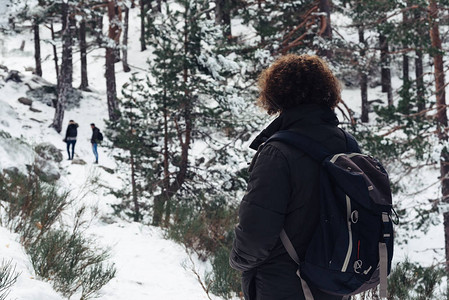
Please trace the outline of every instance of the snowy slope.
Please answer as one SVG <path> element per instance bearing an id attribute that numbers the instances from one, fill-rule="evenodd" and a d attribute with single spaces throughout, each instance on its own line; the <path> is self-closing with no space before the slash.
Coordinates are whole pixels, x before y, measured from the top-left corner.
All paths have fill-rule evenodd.
<path id="1" fill-rule="evenodd" d="M 114 168 L 116 163 L 105 148 L 99 148 L 99 165 L 93 165 L 94 157 L 92 153 L 90 141 L 91 133 L 90 123 L 94 123 L 101 129 L 105 129 L 104 120 L 107 116 L 103 55 L 104 49 L 94 50 L 89 55 L 89 83 L 95 93 L 83 93 L 83 99 L 79 107 L 66 111 L 64 118 L 63 132 L 59 134 L 49 127 L 55 110 L 43 103 L 34 101 L 32 107 L 42 112 L 32 112 L 29 107 L 17 102 L 18 98 L 25 96 L 30 87 L 35 88 L 45 83 L 32 75 L 26 68 L 34 65 L 32 37 L 30 31 L 25 31 L 18 36 L 0 36 L 0 64 L 19 71 L 23 77 L 23 83 L 7 82 L 3 87 L 0 83 L 0 129 L 15 137 L 25 139 L 32 147 L 43 142 L 51 143 L 61 150 L 65 158 L 58 167 L 62 177 L 57 183 L 69 191 L 76 200 L 64 215 L 65 222 L 70 224 L 76 209 L 83 205 L 94 211 L 98 210 L 98 217 L 92 219 L 86 233 L 93 236 L 98 244 L 111 250 L 111 258 L 109 262 L 115 264 L 117 269 L 116 277 L 102 289 L 100 299 L 110 300 L 147 299 L 183 299 L 190 300 L 208 299 L 192 269 L 202 277 L 208 269 L 208 265 L 197 260 L 195 256 L 190 257 L 182 246 L 164 238 L 163 232 L 158 228 L 112 218 L 110 205 L 121 201 L 108 193 L 108 188 L 120 187 L 121 183 L 117 175 L 106 172 L 102 167 Z M 52 284 L 37 279 L 27 256 L 18 242 L 18 236 L 0 226 L 0 256 L 7 261 L 12 260 L 21 275 L 11 291 L 9 298 L 21 300 L 40 300 L 65 299 L 50 288 Z M 16 167 L 25 172 L 25 164 L 30 164 L 34 159 L 34 152 L 28 146 L 2 143 L 0 147 L 0 168 Z M 74 158 L 84 160 L 87 164 L 83 165 L 73 164 L 67 160 L 65 145 L 62 141 L 68 122 L 71 118 L 80 124 Z M 130 25 L 130 65 L 144 68 L 148 54 L 139 51 L 137 22 Z M 45 80 L 55 84 L 54 65 L 50 56 L 52 49 L 48 43 L 42 42 L 43 71 Z M 121 64 L 116 64 L 118 93 L 129 75 L 121 72 Z M 74 56 L 74 87 L 79 84 L 79 60 Z M 50 32 L 42 27 L 40 36 L 48 40 Z M 101 187 L 93 186 L 88 183 L 94 178 L 98 178 Z M 23 39 L 26 41 L 24 52 L 18 50 Z M 137 10 L 132 10 L 133 16 L 129 19 L 137 20 Z M 5 77 L 6 73 L 0 74 Z"/>
<path id="2" fill-rule="evenodd" d="M 116 219 L 112 225 L 97 219 L 93 219 L 87 233 L 91 234 L 100 245 L 111 249 L 112 254 L 111 261 L 115 263 L 117 268 L 117 275 L 103 290 L 102 299 L 131 299 L 208 299 L 191 268 L 191 262 L 185 251 L 180 245 L 164 239 L 161 229 Z M 64 188 L 71 191 L 71 195 L 78 201 L 66 212 L 66 221 L 70 222 L 77 207 L 84 205 L 92 209 L 98 208 L 100 218 L 109 215 L 112 211 L 109 204 L 121 201 L 106 193 L 105 187 L 89 186 L 89 180 L 97 176 L 102 186 L 111 187 L 118 186 L 120 182 L 116 175 L 112 175 L 103 170 L 101 166 L 114 167 L 114 161 L 109 157 L 106 150 L 100 148 L 100 166 L 94 166 L 92 162 L 94 158 L 90 148 L 90 139 L 91 131 L 89 123 L 93 121 L 101 125 L 100 112 L 106 111 L 106 104 L 95 95 L 87 95 L 79 108 L 67 112 L 65 119 L 75 119 L 80 125 L 75 158 L 87 161 L 86 165 L 73 164 L 65 159 L 60 166 L 61 178 L 58 183 Z M 0 103 L 2 118 L 0 129 L 9 133 L 14 137 L 23 137 L 32 144 L 43 142 L 49 142 L 58 147 L 66 158 L 65 145 L 62 141 L 63 136 L 47 126 L 51 123 L 53 109 L 43 104 L 34 102 L 33 107 L 43 111 L 34 113 L 26 106 L 16 101 L 20 97 L 24 97 L 28 88 L 26 84 L 8 81 L 0 91 Z M 64 299 L 51 290 L 50 284 L 36 280 L 29 260 L 18 243 L 18 237 L 0 227 L 0 256 L 17 264 L 17 271 L 23 273 L 11 293 L 11 299 Z M 25 171 L 25 165 L 33 160 L 33 151 L 26 147 L 20 147 L 3 143 L 0 147 L 0 165 L 4 168 L 14 166 Z M 204 275 L 205 264 L 196 260 L 195 264 L 199 274 Z M 29 77 L 25 77 L 24 82 L 31 82 Z"/>
<path id="3" fill-rule="evenodd" d="M 191 262 L 184 249 L 173 242 L 165 239 L 160 229 L 116 219 L 113 224 L 108 224 L 94 218 L 86 233 L 92 234 L 98 243 L 111 249 L 112 253 L 111 261 L 117 265 L 117 276 L 104 289 L 102 299 L 130 299 L 130 295 L 135 299 L 171 299 L 179 299 L 181 294 L 183 299 L 207 299 L 193 272 L 182 265 L 190 266 Z M 106 111 L 105 103 L 93 97 L 84 100 L 80 108 L 67 112 L 66 119 L 73 118 L 81 124 L 75 158 L 80 158 L 86 161 L 87 165 L 78 165 L 64 160 L 60 165 L 62 176 L 58 183 L 66 189 L 71 191 L 71 195 L 79 200 L 65 215 L 69 223 L 76 208 L 83 205 L 93 208 L 98 207 L 101 216 L 106 216 L 112 212 L 109 204 L 116 203 L 120 200 L 106 194 L 105 188 L 89 187 L 87 182 L 93 177 L 98 177 L 102 186 L 112 187 L 121 184 L 117 177 L 108 173 L 100 167 L 92 164 L 93 158 L 89 141 L 91 129 L 88 125 L 91 120 L 98 120 L 101 111 Z M 65 145 L 62 141 L 62 136 L 49 127 L 53 109 L 44 105 L 36 105 L 42 112 L 36 113 L 17 101 L 18 97 L 25 96 L 26 85 L 9 81 L 0 91 L 0 106 L 7 108 L 10 113 L 2 115 L 1 129 L 16 137 L 22 136 L 33 143 L 49 142 L 57 146 L 65 155 Z M 52 293 L 49 284 L 37 283 L 36 279 L 26 279 L 34 277 L 29 261 L 17 241 L 17 236 L 11 234 L 1 227 L 1 241 L 0 256 L 6 259 L 13 259 L 17 266 L 17 270 L 22 273 L 21 278 L 14 287 L 11 295 L 12 299 L 63 299 Z M 23 170 L 25 164 L 32 160 L 32 150 L 19 152 L 10 145 L 0 145 L 2 152 L 0 163 L 3 167 L 16 166 Z M 114 167 L 114 160 L 108 157 L 108 152 L 103 149 L 100 153 L 100 165 Z M 204 263 L 196 262 L 198 266 L 204 268 Z M 35 118 L 43 122 L 39 123 L 29 118 Z M 200 270 L 199 274 L 203 275 L 205 270 Z"/>

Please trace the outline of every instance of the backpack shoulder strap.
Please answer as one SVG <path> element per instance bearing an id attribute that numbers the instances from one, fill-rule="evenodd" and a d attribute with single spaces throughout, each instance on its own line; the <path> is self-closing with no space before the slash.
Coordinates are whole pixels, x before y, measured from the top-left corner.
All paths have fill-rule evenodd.
<path id="1" fill-rule="evenodd" d="M 284 229 L 283 228 L 280 234 L 280 238 L 285 248 L 289 255 L 298 265 L 299 267 L 300 263 L 300 260 L 296 251 L 293 246 Z M 314 297 L 312 293 L 308 284 L 301 276 L 300 270 L 298 268 L 297 274 L 301 280 L 301 284 L 305 298 L 307 300 L 314 300 Z"/>
<path id="2" fill-rule="evenodd" d="M 267 140 L 265 144 L 271 141 L 279 141 L 293 146 L 299 149 L 312 158 L 319 162 L 321 162 L 327 157 L 332 154 L 329 150 L 312 139 L 308 137 L 293 131 L 283 130 L 285 131 L 278 131 Z"/>

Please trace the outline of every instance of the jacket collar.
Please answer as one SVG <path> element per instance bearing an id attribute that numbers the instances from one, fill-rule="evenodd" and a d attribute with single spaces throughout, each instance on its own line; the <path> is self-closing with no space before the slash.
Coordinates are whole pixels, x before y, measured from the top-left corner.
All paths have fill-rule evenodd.
<path id="1" fill-rule="evenodd" d="M 339 122 L 334 112 L 330 108 L 314 104 L 305 104 L 283 112 L 264 129 L 252 142 L 249 147 L 255 150 L 277 131 L 284 130 L 305 125 L 317 125 L 325 123 L 337 126 Z"/>

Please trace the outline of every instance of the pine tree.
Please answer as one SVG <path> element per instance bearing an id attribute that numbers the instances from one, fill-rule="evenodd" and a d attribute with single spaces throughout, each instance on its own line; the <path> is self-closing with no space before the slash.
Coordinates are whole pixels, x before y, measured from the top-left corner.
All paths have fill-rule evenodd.
<path id="1" fill-rule="evenodd" d="M 113 142 L 113 147 L 122 149 L 118 153 L 114 155 L 115 159 L 124 166 L 129 166 L 130 175 L 124 178 L 125 188 L 114 192 L 123 202 L 117 207 L 132 217 L 134 221 L 141 221 L 143 217 L 145 207 L 143 199 L 146 185 L 144 179 L 149 176 L 152 171 L 152 158 L 155 154 L 152 149 L 153 145 L 147 130 L 149 126 L 145 108 L 148 102 L 142 93 L 144 89 L 143 82 L 133 74 L 130 79 L 129 83 L 125 84 L 122 89 L 122 96 L 119 100 L 121 109 L 120 116 L 116 122 L 109 122 L 107 133 L 109 138 Z"/>
<path id="2" fill-rule="evenodd" d="M 260 39 L 259 47 L 269 50 L 273 54 L 284 54 L 301 48 L 305 48 L 319 50 L 313 43 L 315 37 L 319 35 L 320 24 L 324 28 L 323 32 L 331 28 L 323 25 L 327 18 L 321 19 L 317 14 L 319 11 L 319 2 L 310 0 L 298 0 L 279 3 L 279 1 L 271 0 L 264 1 L 256 0 L 246 1 L 246 5 L 242 9 L 242 15 L 246 23 L 254 27 Z M 327 5 L 323 5 L 323 10 Z"/>
<path id="3" fill-rule="evenodd" d="M 204 79 L 199 76 L 197 58 L 200 54 L 201 32 L 199 22 L 204 16 L 200 14 L 209 2 L 203 1 L 177 1 L 183 11 L 170 11 L 170 7 L 166 5 L 165 20 L 161 23 L 154 19 L 152 28 L 154 36 L 155 54 L 157 58 L 151 67 L 151 72 L 156 81 L 152 84 L 149 80 L 147 84 L 154 89 L 155 93 L 148 96 L 153 100 L 156 106 L 150 113 L 150 117 L 156 126 L 152 128 L 152 135 L 160 141 L 162 160 L 160 173 L 163 178 L 154 178 L 162 192 L 154 197 L 153 225 L 160 225 L 165 211 L 165 223 L 169 222 L 173 197 L 183 186 L 188 176 L 189 162 L 189 152 L 192 141 L 196 118 L 194 111 L 198 109 L 199 95 L 205 87 Z M 164 129 L 160 133 L 160 128 Z M 175 171 L 170 171 L 173 167 Z"/>
<path id="4" fill-rule="evenodd" d="M 241 66 L 235 60 L 235 54 L 228 55 L 232 51 L 223 47 L 227 38 L 223 38 L 223 27 L 214 25 L 214 19 L 209 20 L 206 13 L 209 8 L 209 1 L 195 1 L 178 1 L 173 11 L 169 5 L 162 5 L 162 13 L 154 16 L 149 24 L 148 33 L 149 48 L 153 51 L 153 60 L 148 62 L 149 70 L 147 77 L 140 85 L 129 83 L 127 88 L 134 86 L 136 93 L 146 101 L 133 101 L 136 107 L 132 110 L 147 121 L 143 130 L 151 142 L 152 147 L 144 143 L 136 143 L 137 147 L 145 147 L 146 163 L 135 164 L 142 166 L 142 172 L 129 172 L 136 175 L 135 182 L 145 182 L 145 189 L 153 201 L 152 221 L 154 225 L 168 225 L 173 219 L 172 215 L 179 203 L 198 203 L 202 201 L 212 201 L 220 192 L 223 182 L 234 182 L 228 189 L 235 191 L 243 182 L 231 180 L 230 171 L 223 172 L 225 166 L 234 152 L 224 147 L 231 139 L 240 140 L 249 137 L 248 128 L 254 127 L 254 116 L 244 119 L 246 104 L 239 94 L 246 94 L 248 89 L 237 90 L 235 86 L 243 84 Z M 130 112 L 122 106 L 120 116 L 126 120 L 116 122 L 116 132 L 128 132 Z M 191 152 L 197 139 L 210 145 L 211 149 L 200 155 Z M 151 208 L 151 204 L 140 202 L 139 207 Z M 209 171 L 214 170 L 215 181 L 210 176 Z M 141 215 L 148 213 L 147 209 L 139 211 Z M 209 192 L 216 196 L 205 197 Z M 139 156 L 135 153 L 134 160 Z M 218 182 L 217 175 L 222 179 Z M 129 105 L 122 101 L 122 105 Z"/>

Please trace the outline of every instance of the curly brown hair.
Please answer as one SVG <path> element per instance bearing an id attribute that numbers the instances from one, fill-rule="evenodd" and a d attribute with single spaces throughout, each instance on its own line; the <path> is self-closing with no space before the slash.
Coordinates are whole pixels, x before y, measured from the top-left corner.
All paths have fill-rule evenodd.
<path id="1" fill-rule="evenodd" d="M 334 108 L 340 100 L 340 84 L 336 77 L 334 76 L 325 62 L 317 56 L 311 55 L 300 55 L 290 54 L 281 57 L 274 62 L 271 66 L 263 71 L 260 76 L 258 82 L 260 93 L 258 100 L 258 105 L 265 109 L 270 115 L 304 104 L 314 103 L 329 107 Z"/>

